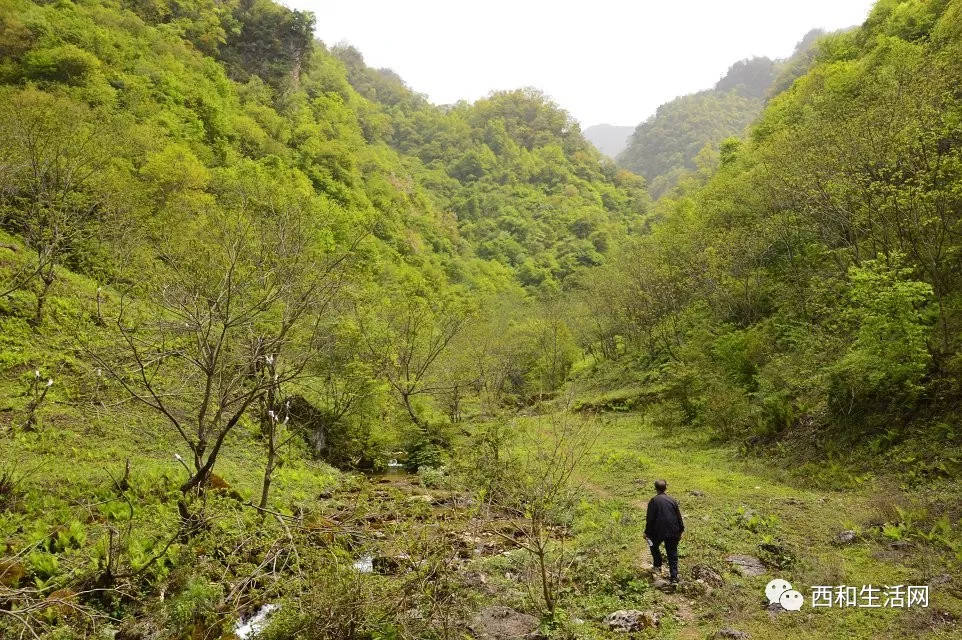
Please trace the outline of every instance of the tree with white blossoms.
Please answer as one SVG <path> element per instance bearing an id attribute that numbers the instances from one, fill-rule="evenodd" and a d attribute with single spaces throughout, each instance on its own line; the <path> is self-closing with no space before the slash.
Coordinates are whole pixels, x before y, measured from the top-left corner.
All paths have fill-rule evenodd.
<path id="1" fill-rule="evenodd" d="M 27 394 L 30 400 L 26 409 L 27 418 L 24 429 L 29 431 L 35 429 L 37 424 L 37 412 L 46 399 L 48 393 L 53 384 L 52 378 L 47 378 L 44 382 L 39 369 L 34 371 L 34 376 L 31 381 Z"/>

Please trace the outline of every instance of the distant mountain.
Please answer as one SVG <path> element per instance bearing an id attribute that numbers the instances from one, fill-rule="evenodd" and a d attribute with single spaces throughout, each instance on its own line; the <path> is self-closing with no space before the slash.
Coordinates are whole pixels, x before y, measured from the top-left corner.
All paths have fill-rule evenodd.
<path id="1" fill-rule="evenodd" d="M 626 148 L 629 139 L 635 128 L 631 126 L 620 126 L 605 124 L 591 125 L 583 131 L 583 136 L 597 148 L 602 153 L 612 158 L 614 158 Z"/>
<path id="2" fill-rule="evenodd" d="M 741 135 L 761 112 L 768 98 L 785 89 L 812 64 L 814 43 L 825 32 L 813 29 L 798 43 L 792 56 L 786 59 L 773 60 L 766 57 L 756 57 L 735 62 L 713 88 L 677 98 L 660 106 L 655 114 L 637 126 L 616 159 L 619 166 L 644 176 L 648 182 L 651 195 L 656 198 L 671 189 L 684 174 L 695 169 L 695 158 L 706 145 L 717 145 L 726 138 Z M 585 136 L 592 139 L 586 130 Z"/>

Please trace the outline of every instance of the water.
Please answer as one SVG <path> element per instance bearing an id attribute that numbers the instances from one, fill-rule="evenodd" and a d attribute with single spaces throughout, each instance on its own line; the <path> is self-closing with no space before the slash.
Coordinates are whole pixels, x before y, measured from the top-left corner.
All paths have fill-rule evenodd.
<path id="1" fill-rule="evenodd" d="M 358 558 L 353 564 L 355 569 L 362 573 L 373 573 L 373 555 L 365 555 Z"/>
<path id="2" fill-rule="evenodd" d="M 266 626 L 268 617 L 275 611 L 279 609 L 281 605 L 273 604 L 264 604 L 255 614 L 245 621 L 243 619 L 239 620 L 235 626 L 234 631 L 235 635 L 238 640 L 251 640 L 257 636 Z"/>

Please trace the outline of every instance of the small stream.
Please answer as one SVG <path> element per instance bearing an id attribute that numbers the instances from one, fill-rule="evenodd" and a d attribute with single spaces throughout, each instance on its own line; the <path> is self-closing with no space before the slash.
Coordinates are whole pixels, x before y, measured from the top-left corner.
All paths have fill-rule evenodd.
<path id="1" fill-rule="evenodd" d="M 238 640 L 252 640 L 266 627 L 269 616 L 281 607 L 279 605 L 270 603 L 264 605 L 250 617 L 246 619 L 243 618 L 236 623 L 234 630 L 234 634 Z"/>
<path id="2" fill-rule="evenodd" d="M 264 605 L 250 616 L 239 619 L 234 628 L 234 634 L 237 640 L 254 640 L 260 632 L 265 629 L 271 615 L 281 607 L 277 604 L 269 603 Z M 411 473 L 405 470 L 403 464 L 395 460 L 391 460 L 383 473 L 376 474 L 376 477 L 390 479 L 406 479 L 411 477 Z M 374 573 L 374 556 L 370 554 L 364 554 L 355 559 L 353 563 L 353 568 L 361 573 Z"/>

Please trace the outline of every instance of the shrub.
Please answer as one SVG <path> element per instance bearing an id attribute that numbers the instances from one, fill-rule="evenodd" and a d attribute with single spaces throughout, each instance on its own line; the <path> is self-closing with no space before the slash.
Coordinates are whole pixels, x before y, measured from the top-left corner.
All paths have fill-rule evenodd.
<path id="1" fill-rule="evenodd" d="M 24 74 L 28 79 L 49 81 L 75 85 L 81 85 L 85 83 L 88 77 L 100 64 L 96 57 L 72 44 L 66 44 L 53 48 L 30 51 L 24 58 Z"/>
<path id="2" fill-rule="evenodd" d="M 927 344 L 928 324 L 924 306 L 933 291 L 929 284 L 909 279 L 910 270 L 899 266 L 899 257 L 896 253 L 887 261 L 868 261 L 861 267 L 852 267 L 849 272 L 849 304 L 843 315 L 856 329 L 851 348 L 837 361 L 830 374 L 830 403 L 836 415 L 848 415 L 878 406 L 912 405 L 922 389 L 922 380 L 932 359 Z"/>

